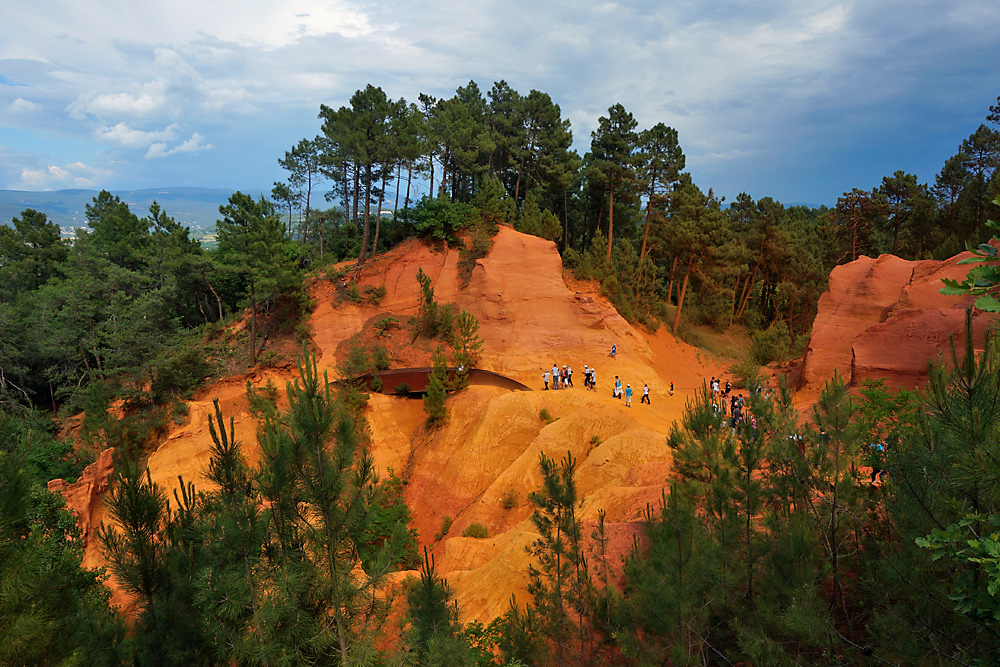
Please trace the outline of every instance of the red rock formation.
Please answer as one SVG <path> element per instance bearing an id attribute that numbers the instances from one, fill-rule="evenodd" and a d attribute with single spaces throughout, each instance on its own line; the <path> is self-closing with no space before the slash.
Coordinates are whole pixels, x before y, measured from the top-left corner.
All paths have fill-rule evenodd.
<path id="1" fill-rule="evenodd" d="M 803 361 L 802 388 L 805 395 L 814 397 L 836 370 L 853 386 L 867 379 L 885 378 L 889 387 L 913 389 L 921 386 L 927 378 L 927 361 L 947 352 L 949 335 L 961 340 L 964 328 L 964 311 L 972 299 L 940 294 L 941 278 L 963 279 L 969 267 L 957 263 L 969 253 L 962 253 L 947 260 L 906 261 L 891 255 L 883 255 L 875 259 L 863 256 L 853 262 L 836 267 L 831 273 L 827 292 L 821 296 L 808 347 Z M 974 331 L 978 341 L 995 316 L 977 311 L 974 317 Z"/>
<path id="2" fill-rule="evenodd" d="M 93 542 L 104 515 L 104 510 L 100 495 L 107 490 L 110 476 L 114 473 L 113 460 L 114 448 L 108 448 L 101 453 L 97 461 L 86 467 L 76 482 L 68 485 L 63 479 L 55 479 L 48 482 L 48 489 L 63 496 L 69 509 L 76 515 L 81 533 L 85 554 L 83 564 L 87 567 L 95 567 L 103 564 L 96 549 L 88 548 Z"/>

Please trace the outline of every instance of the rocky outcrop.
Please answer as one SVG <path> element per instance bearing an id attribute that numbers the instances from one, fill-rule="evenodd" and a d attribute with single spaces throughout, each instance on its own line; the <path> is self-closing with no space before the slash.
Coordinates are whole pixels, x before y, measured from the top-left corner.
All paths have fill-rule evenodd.
<path id="1" fill-rule="evenodd" d="M 941 278 L 963 279 L 969 267 L 958 263 L 969 253 L 962 253 L 947 260 L 906 261 L 889 254 L 874 258 L 863 256 L 853 262 L 836 267 L 831 273 L 827 291 L 820 298 L 816 317 L 803 363 L 801 388 L 808 394 L 815 394 L 836 371 L 852 385 L 859 385 L 866 379 L 885 378 L 889 387 L 915 389 L 926 381 L 928 361 L 948 352 L 950 336 L 961 342 L 964 335 L 964 312 L 972 299 L 940 294 Z M 984 332 L 995 319 L 993 315 L 976 311 L 974 315 L 974 330 L 977 341 L 981 341 Z"/>
<path id="2" fill-rule="evenodd" d="M 84 565 L 88 567 L 94 567 L 101 564 L 97 550 L 91 546 L 96 542 L 96 533 L 100 526 L 104 515 L 104 508 L 100 496 L 107 491 L 111 475 L 114 471 L 113 460 L 114 448 L 109 448 L 100 453 L 98 460 L 86 467 L 76 482 L 70 484 L 61 479 L 55 479 L 48 482 L 48 490 L 63 495 L 69 509 L 75 514 L 82 537 L 83 545 L 85 550 Z"/>

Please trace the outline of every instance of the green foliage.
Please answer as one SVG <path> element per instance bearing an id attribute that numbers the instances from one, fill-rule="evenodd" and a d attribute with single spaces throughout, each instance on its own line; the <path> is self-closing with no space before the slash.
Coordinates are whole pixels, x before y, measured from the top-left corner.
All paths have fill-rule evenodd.
<path id="1" fill-rule="evenodd" d="M 955 295 L 977 295 L 975 307 L 988 312 L 1000 312 L 1000 301 L 996 297 L 996 289 L 1000 284 L 1000 259 L 996 245 L 982 243 L 975 247 L 970 244 L 967 249 L 973 256 L 960 261 L 959 264 L 977 264 L 969 270 L 965 279 L 961 282 L 946 278 L 942 279 L 944 286 L 940 291 L 944 294 Z M 995 231 L 1000 232 L 1000 224 L 988 219 L 986 226 Z M 1000 195 L 993 200 L 994 205 L 1000 206 Z M 993 235 L 994 242 L 1000 240 L 1000 234 Z"/>
<path id="2" fill-rule="evenodd" d="M 497 233 L 499 224 L 508 224 L 514 219 L 516 212 L 516 205 L 513 199 L 509 197 L 500 179 L 495 174 L 489 174 L 483 179 L 475 198 L 474 203 L 480 222 L 472 228 L 480 230 L 480 234 L 487 239 Z"/>
<path id="3" fill-rule="evenodd" d="M 506 511 L 516 508 L 519 504 L 519 497 L 517 492 L 513 487 L 509 487 L 504 493 L 500 503 L 502 508 Z"/>
<path id="4" fill-rule="evenodd" d="M 375 345 L 372 347 L 371 358 L 371 362 L 374 369 L 378 371 L 383 371 L 388 370 L 391 366 L 391 359 L 387 350 L 382 345 Z"/>
<path id="5" fill-rule="evenodd" d="M 445 358 L 442 348 L 438 346 L 433 356 L 433 369 L 429 377 L 423 401 L 426 418 L 426 423 L 429 428 L 435 428 L 444 424 L 447 420 L 447 410 L 445 406 L 448 381 Z"/>
<path id="6" fill-rule="evenodd" d="M 488 537 L 488 529 L 480 523 L 472 523 L 463 530 L 462 536 L 467 537 L 481 539 Z"/>
<path id="7" fill-rule="evenodd" d="M 403 526 L 404 538 L 398 546 L 398 569 L 415 569 L 419 563 L 416 531 L 409 527 L 411 522 L 411 514 L 404 497 L 404 482 L 390 467 L 388 478 L 377 482 L 371 512 L 369 529 L 364 542 L 359 547 L 359 553 L 362 563 L 366 567 L 373 562 L 378 553 L 389 542 Z"/>
<path id="8" fill-rule="evenodd" d="M 190 399 L 195 391 L 214 370 L 212 366 L 205 358 L 204 350 L 192 344 L 186 344 L 168 350 L 152 363 L 151 370 L 153 377 L 150 390 L 155 400 L 162 401 L 172 396 Z"/>
<path id="9" fill-rule="evenodd" d="M 356 304 L 360 304 L 362 301 L 362 297 L 359 286 L 356 281 L 350 280 L 347 285 L 345 292 L 347 298 Z"/>
<path id="10" fill-rule="evenodd" d="M 529 195 L 515 225 L 518 231 L 543 238 L 558 244 L 563 234 L 563 226 L 555 214 L 548 210 L 539 207 L 536 196 Z"/>
<path id="11" fill-rule="evenodd" d="M 449 516 L 444 516 L 442 519 L 441 527 L 434 537 L 435 541 L 440 541 L 443 537 L 447 535 L 450 530 L 453 523 L 453 518 Z"/>
<path id="12" fill-rule="evenodd" d="M 458 609 L 451 587 L 436 573 L 433 556 L 429 556 L 425 547 L 419 581 L 407 589 L 406 595 L 410 645 L 418 664 L 439 664 L 442 657 L 442 649 L 441 642 L 450 643 L 457 639 L 461 628 L 458 618 Z M 462 647 L 460 643 L 459 646 L 449 646 L 453 651 L 460 652 Z"/>
<path id="13" fill-rule="evenodd" d="M 367 285 L 364 289 L 365 296 L 372 305 L 378 306 L 382 299 L 386 294 L 386 289 L 384 285 L 374 286 Z"/>
<path id="14" fill-rule="evenodd" d="M 385 336 L 394 328 L 398 327 L 399 322 L 397 318 L 391 315 L 385 315 L 385 316 L 376 321 L 373 326 L 376 338 L 381 338 Z"/>
<path id="15" fill-rule="evenodd" d="M 427 237 L 456 246 L 460 242 L 459 233 L 469 227 L 476 212 L 475 206 L 451 201 L 445 198 L 431 198 L 425 197 L 414 207 L 403 212 L 404 218 L 411 223 L 419 236 Z"/>
<path id="16" fill-rule="evenodd" d="M 0 408 L 0 452 L 6 453 L 12 460 L 16 460 L 23 473 L 33 482 L 45 483 L 52 479 L 61 478 L 71 483 L 93 459 L 92 453 L 74 450 L 72 439 L 58 440 L 53 435 L 53 421 L 38 411 L 30 411 L 14 413 Z"/>
<path id="17" fill-rule="evenodd" d="M 404 382 L 405 383 L 401 383 L 394 388 L 394 392 L 397 394 L 407 394 L 411 392 L 411 388 L 408 384 Z"/>
<path id="18" fill-rule="evenodd" d="M 580 503 L 574 478 L 576 463 L 570 453 L 558 464 L 543 453 L 538 462 L 543 484 L 528 496 L 534 508 L 531 519 L 540 536 L 525 550 L 536 559 L 530 566 L 528 591 L 545 636 L 552 644 L 556 659 L 561 662 L 574 656 L 580 660 L 588 654 L 593 635 L 590 621 L 593 587 L 584 550 L 581 523 L 576 513 Z"/>
<path id="19" fill-rule="evenodd" d="M 416 278 L 420 286 L 421 293 L 418 311 L 413 324 L 414 340 L 421 336 L 428 338 L 438 338 L 450 342 L 453 331 L 454 319 L 451 304 L 446 304 L 442 307 L 434 298 L 434 290 L 432 286 L 430 277 L 423 273 L 422 268 L 418 268 L 418 272 Z"/>
<path id="20" fill-rule="evenodd" d="M 0 663 L 13 665 L 114 664 L 113 660 L 103 660 L 101 654 L 113 653 L 125 640 L 123 623 L 113 616 L 109 604 L 109 593 L 101 584 L 98 574 L 81 568 L 82 547 L 75 517 L 67 510 L 61 497 L 46 490 L 44 479 L 37 477 L 33 467 L 26 469 L 22 453 L 10 448 L 5 445 L 0 451 Z"/>
<path id="21" fill-rule="evenodd" d="M 546 408 L 542 408 L 539 412 L 539 418 L 547 424 L 552 424 L 555 420 Z"/>
<path id="22" fill-rule="evenodd" d="M 763 366 L 775 361 L 786 359 L 790 353 L 791 341 L 787 323 L 783 320 L 779 320 L 763 331 L 755 331 L 751 333 L 752 348 L 751 352 L 757 364 Z"/>
<path id="23" fill-rule="evenodd" d="M 495 229 L 491 232 L 484 223 L 479 222 L 471 228 L 468 244 L 461 249 L 458 264 L 459 275 L 463 289 L 468 285 L 475 267 L 477 260 L 488 256 L 493 243 L 491 235 L 496 233 Z"/>

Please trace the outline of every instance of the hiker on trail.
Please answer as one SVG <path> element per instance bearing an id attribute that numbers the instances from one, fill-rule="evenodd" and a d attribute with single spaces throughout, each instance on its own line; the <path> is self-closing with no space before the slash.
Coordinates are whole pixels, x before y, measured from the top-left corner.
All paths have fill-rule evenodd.
<path id="1" fill-rule="evenodd" d="M 543 380 L 545 385 L 544 390 L 549 390 L 549 373 L 550 372 L 547 371 L 543 372 Z"/>
<path id="2" fill-rule="evenodd" d="M 568 386 L 572 388 L 574 387 L 572 379 L 572 368 L 567 365 L 566 370 L 566 377 Z"/>
<path id="3" fill-rule="evenodd" d="M 871 476 L 871 483 L 875 484 L 877 478 L 882 481 L 886 472 L 882 467 L 883 463 L 884 447 L 881 443 L 873 443 L 869 444 L 868 461 L 872 469 Z"/>
<path id="4" fill-rule="evenodd" d="M 669 391 L 669 395 L 672 396 L 674 395 L 674 383 L 672 382 L 671 381 Z"/>
<path id="5" fill-rule="evenodd" d="M 724 394 L 728 397 L 732 389 L 730 380 L 727 379 L 725 386 Z"/>
<path id="6" fill-rule="evenodd" d="M 644 383 L 643 391 L 643 395 L 640 402 L 641 404 L 643 403 L 650 404 L 648 383 Z"/>
<path id="7" fill-rule="evenodd" d="M 615 380 L 613 394 L 613 398 L 621 399 L 622 391 L 622 386 L 619 377 L 615 375 Z"/>
<path id="8" fill-rule="evenodd" d="M 589 373 L 590 389 L 596 392 L 596 368 L 591 368 Z"/>
<path id="9" fill-rule="evenodd" d="M 627 384 L 625 391 L 625 407 L 631 407 L 631 403 L 632 391 L 630 384 Z"/>
<path id="10" fill-rule="evenodd" d="M 611 351 L 609 355 L 613 358 L 616 358 L 617 350 L 616 344 L 612 344 Z"/>
<path id="11" fill-rule="evenodd" d="M 559 370 L 558 365 L 554 363 L 552 369 L 553 389 L 559 389 Z"/>

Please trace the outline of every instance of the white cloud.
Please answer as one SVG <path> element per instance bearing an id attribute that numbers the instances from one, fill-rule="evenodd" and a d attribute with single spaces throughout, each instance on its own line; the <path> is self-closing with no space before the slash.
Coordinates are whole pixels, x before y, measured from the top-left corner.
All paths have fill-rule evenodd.
<path id="1" fill-rule="evenodd" d="M 168 156 L 173 154 L 194 152 L 210 150 L 214 147 L 210 144 L 203 144 L 204 137 L 195 132 L 190 138 L 175 147 L 168 149 L 166 143 L 162 142 L 153 143 L 149 148 L 146 154 L 146 158 L 159 158 Z"/>
<path id="2" fill-rule="evenodd" d="M 39 105 L 23 98 L 18 97 L 14 100 L 11 103 L 8 107 L 8 111 L 13 114 L 27 114 L 35 111 L 39 109 Z"/>
<path id="3" fill-rule="evenodd" d="M 124 122 L 120 122 L 112 127 L 105 126 L 95 130 L 94 135 L 97 140 L 119 144 L 126 148 L 137 149 L 146 148 L 157 142 L 173 141 L 177 137 L 178 125 L 173 124 L 160 131 L 145 131 L 134 129 Z"/>
<path id="4" fill-rule="evenodd" d="M 54 165 L 37 169 L 22 169 L 21 174 L 21 185 L 24 189 L 35 190 L 48 190 L 64 188 L 88 188 L 95 187 L 111 173 L 101 168 L 91 167 L 80 162 L 75 162 L 61 167 Z"/>

